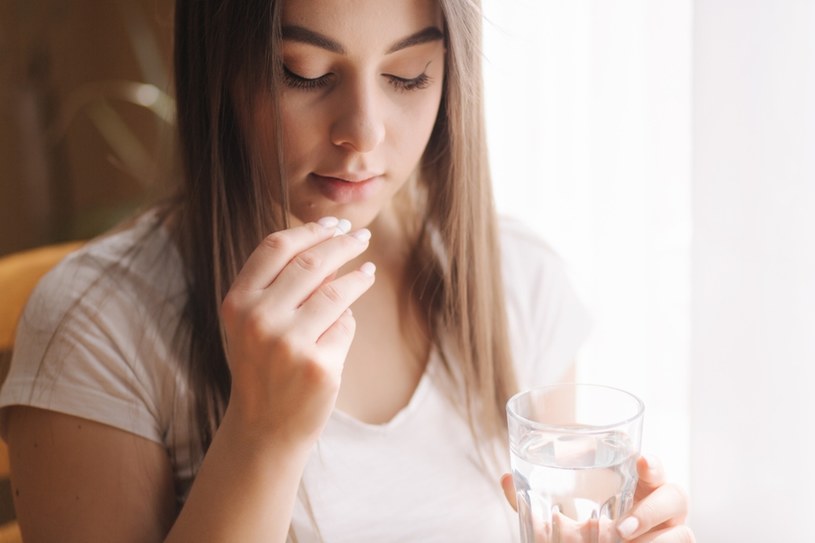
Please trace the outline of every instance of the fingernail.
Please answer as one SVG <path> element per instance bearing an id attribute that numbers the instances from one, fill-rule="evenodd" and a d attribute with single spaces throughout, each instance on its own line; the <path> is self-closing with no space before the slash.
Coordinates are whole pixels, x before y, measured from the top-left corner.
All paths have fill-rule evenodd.
<path id="1" fill-rule="evenodd" d="M 360 267 L 360 271 L 370 276 L 374 276 L 376 270 L 376 266 L 371 262 L 366 262 Z"/>
<path id="2" fill-rule="evenodd" d="M 340 219 L 336 225 L 336 232 L 335 236 L 338 235 L 347 234 L 351 229 L 351 222 L 346 219 Z"/>
<path id="3" fill-rule="evenodd" d="M 369 241 L 371 237 L 371 233 L 368 229 L 364 228 L 352 233 L 351 236 L 363 243 L 365 243 Z"/>
<path id="4" fill-rule="evenodd" d="M 649 470 L 653 470 L 658 469 L 660 465 L 659 460 L 655 457 L 649 454 L 645 454 L 641 456 L 645 461 Z"/>
<path id="5" fill-rule="evenodd" d="M 631 537 L 636 531 L 639 527 L 639 520 L 635 517 L 632 516 L 627 518 L 618 525 L 617 529 L 619 533 L 622 537 L 627 538 Z"/>
<path id="6" fill-rule="evenodd" d="M 316 222 L 325 228 L 331 228 L 336 227 L 339 221 L 336 217 L 331 216 L 327 216 L 322 218 Z"/>

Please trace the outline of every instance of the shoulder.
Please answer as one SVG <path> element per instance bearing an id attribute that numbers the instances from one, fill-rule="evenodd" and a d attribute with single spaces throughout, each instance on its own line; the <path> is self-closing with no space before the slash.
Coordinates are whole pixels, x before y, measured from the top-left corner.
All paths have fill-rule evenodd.
<path id="1" fill-rule="evenodd" d="M 30 297 L 18 326 L 9 374 L 0 394 L 0 406 L 20 404 L 46 408 L 116 426 L 157 441 L 165 428 L 174 390 L 184 382 L 179 361 L 183 355 L 182 316 L 186 299 L 186 289 L 181 258 L 169 235 L 156 221 L 154 216 L 147 214 L 127 227 L 93 241 L 67 257 L 42 278 Z"/>
<path id="2" fill-rule="evenodd" d="M 133 309 L 134 305 L 143 308 L 152 303 L 163 303 L 183 295 L 185 291 L 183 267 L 179 253 L 167 232 L 157 222 L 156 215 L 148 213 L 127 227 L 94 240 L 69 255 L 45 275 L 34 290 L 25 310 L 23 321 L 29 321 L 33 316 L 35 322 L 47 323 L 77 308 L 84 307 L 98 311 L 116 304 L 124 304 Z"/>
<path id="3" fill-rule="evenodd" d="M 591 327 L 588 311 L 577 293 L 568 266 L 547 242 L 521 222 L 510 218 L 501 218 L 499 224 L 501 251 L 501 269 L 504 285 L 508 324 L 517 370 L 522 386 L 532 386 L 554 381 L 574 362 L 580 347 L 585 341 Z"/>
<path id="4" fill-rule="evenodd" d="M 514 246 L 519 247 L 537 247 L 548 251 L 553 252 L 550 246 L 536 233 L 523 222 L 511 216 L 501 215 L 498 219 L 499 233 L 502 241 L 508 242 Z"/>
<path id="5" fill-rule="evenodd" d="M 120 279 L 142 283 L 138 286 L 161 286 L 165 292 L 176 291 L 184 287 L 183 263 L 178 250 L 170 234 L 162 224 L 159 216 L 152 211 L 141 216 L 125 227 L 120 228 L 86 244 L 83 248 L 71 254 L 53 270 L 53 276 L 71 279 L 75 277 L 90 278 L 103 277 L 111 280 Z"/>
<path id="6" fill-rule="evenodd" d="M 499 237 L 501 249 L 502 269 L 507 290 L 536 288 L 534 289 L 566 287 L 571 283 L 565 262 L 544 239 L 519 220 L 508 217 L 500 217 L 499 222 Z"/>
<path id="7" fill-rule="evenodd" d="M 127 227 L 92 241 L 67 257 L 42 278 L 30 297 L 18 326 L 15 353 L 26 352 L 34 359 L 60 359 L 81 350 L 87 351 L 85 358 L 98 359 L 103 351 L 110 355 L 107 360 L 120 359 L 130 367 L 135 360 L 150 360 L 149 354 L 158 355 L 170 352 L 170 331 L 176 332 L 186 300 L 186 285 L 181 257 L 167 231 L 162 228 L 155 215 L 148 213 Z"/>

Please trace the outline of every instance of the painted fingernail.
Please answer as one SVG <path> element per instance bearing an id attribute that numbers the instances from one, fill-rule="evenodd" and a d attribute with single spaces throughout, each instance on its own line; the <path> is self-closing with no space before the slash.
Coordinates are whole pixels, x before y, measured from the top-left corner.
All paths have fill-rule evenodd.
<path id="1" fill-rule="evenodd" d="M 353 237 L 363 243 L 365 243 L 369 241 L 371 237 L 371 233 L 368 229 L 364 228 L 349 234 Z"/>
<path id="2" fill-rule="evenodd" d="M 351 222 L 346 219 L 340 219 L 335 227 L 336 231 L 335 236 L 340 235 L 347 234 L 351 229 Z"/>
<path id="3" fill-rule="evenodd" d="M 622 537 L 627 538 L 631 537 L 636 531 L 639 527 L 639 520 L 635 517 L 631 516 L 622 521 L 618 526 L 617 529 L 619 533 Z"/>
<path id="4" fill-rule="evenodd" d="M 338 226 L 339 220 L 335 217 L 331 216 L 327 216 L 322 218 L 316 222 L 325 228 L 332 228 Z"/>
<path id="5" fill-rule="evenodd" d="M 645 454 L 641 456 L 645 461 L 649 470 L 652 471 L 658 470 L 660 466 L 659 460 L 655 457 L 649 454 Z"/>
<path id="6" fill-rule="evenodd" d="M 376 271 L 376 266 L 371 262 L 366 262 L 360 267 L 360 271 L 370 276 L 374 276 Z"/>

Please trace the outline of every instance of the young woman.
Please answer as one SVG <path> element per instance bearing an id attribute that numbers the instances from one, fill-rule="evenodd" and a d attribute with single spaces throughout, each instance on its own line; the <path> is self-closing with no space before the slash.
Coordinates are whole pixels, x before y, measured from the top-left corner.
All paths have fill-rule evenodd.
<path id="1" fill-rule="evenodd" d="M 517 536 L 517 519 L 502 492 L 501 473 L 507 470 L 504 404 L 513 390 L 570 378 L 573 357 L 586 332 L 586 320 L 556 258 L 541 243 L 513 223 L 495 221 L 487 169 L 480 80 L 480 11 L 474 0 L 178 0 L 176 15 L 176 84 L 184 182 L 179 198 L 73 254 L 42 281 L 21 320 L 11 373 L 2 391 L 3 430 L 10 445 L 16 508 L 25 541 L 513 541 Z M 661 468 L 641 460 L 637 505 L 620 529 L 632 541 L 689 541 L 693 535 L 682 525 L 687 501 L 675 487 L 663 483 Z"/>

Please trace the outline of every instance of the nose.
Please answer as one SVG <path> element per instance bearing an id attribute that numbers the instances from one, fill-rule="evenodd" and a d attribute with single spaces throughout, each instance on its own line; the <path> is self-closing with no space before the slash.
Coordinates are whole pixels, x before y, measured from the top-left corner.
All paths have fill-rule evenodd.
<path id="1" fill-rule="evenodd" d="M 336 116 L 332 124 L 330 136 L 333 144 L 361 153 L 369 152 L 375 149 L 383 140 L 385 136 L 385 125 L 375 86 L 360 83 L 353 85 L 349 85 L 348 91 L 339 95 L 336 107 Z"/>

